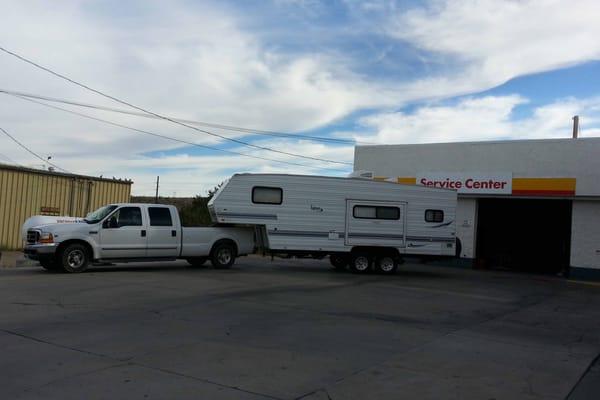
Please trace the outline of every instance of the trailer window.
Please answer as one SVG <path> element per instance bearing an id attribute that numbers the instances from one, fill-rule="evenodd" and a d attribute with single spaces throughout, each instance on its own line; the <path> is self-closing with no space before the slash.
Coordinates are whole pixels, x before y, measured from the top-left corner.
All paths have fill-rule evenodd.
<path id="1" fill-rule="evenodd" d="M 425 221 L 428 222 L 443 222 L 444 218 L 444 214 L 443 210 L 426 209 L 425 214 Z"/>
<path id="2" fill-rule="evenodd" d="M 377 207 L 377 212 L 376 210 L 377 218 L 377 219 L 396 220 L 400 219 L 400 209 L 396 207 Z"/>
<path id="3" fill-rule="evenodd" d="M 365 219 L 377 219 L 392 220 L 396 220 L 400 219 L 400 209 L 397 207 L 371 206 L 357 206 L 359 205 L 353 207 L 353 214 L 354 218 Z"/>
<path id="4" fill-rule="evenodd" d="M 151 226 L 173 226 L 171 214 L 169 208 L 163 207 L 149 207 L 148 210 L 149 211 L 150 223 Z"/>
<path id="5" fill-rule="evenodd" d="M 273 187 L 253 187 L 252 192 L 252 202 L 256 204 L 274 204 L 278 205 L 282 204 L 283 193 L 281 188 Z"/>

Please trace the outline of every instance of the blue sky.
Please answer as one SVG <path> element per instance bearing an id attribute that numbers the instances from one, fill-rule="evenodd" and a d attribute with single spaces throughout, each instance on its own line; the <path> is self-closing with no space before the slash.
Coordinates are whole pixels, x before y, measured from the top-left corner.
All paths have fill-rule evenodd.
<path id="1" fill-rule="evenodd" d="M 6 13 L 1 45 L 98 89 L 154 111 L 178 118 L 258 129 L 340 138 L 378 144 L 570 137 L 572 115 L 580 114 L 582 137 L 600 136 L 600 27 L 597 21 L 600 5 L 596 0 L 504 0 L 431 0 L 415 1 L 370 0 L 172 1 L 74 1 L 55 3 L 51 9 L 44 0 L 16 2 L 0 0 Z M 1 126 L 41 155 L 52 155 L 54 161 L 68 170 L 86 174 L 133 178 L 135 194 L 152 194 L 155 175 L 161 175 L 165 194 L 190 195 L 202 194 L 234 172 L 278 172 L 345 175 L 352 166 L 310 160 L 242 146 L 166 122 L 68 106 L 72 110 L 191 142 L 297 165 L 216 152 L 137 133 L 74 116 L 4 95 L 0 109 Z M 0 54 L 0 88 L 119 108 L 126 108 L 33 68 L 5 54 Z M 352 162 L 353 146 L 250 134 L 204 127 L 212 132 L 281 151 L 342 162 Z M 0 137 L 0 161 L 31 166 L 42 164 L 7 139 Z"/>

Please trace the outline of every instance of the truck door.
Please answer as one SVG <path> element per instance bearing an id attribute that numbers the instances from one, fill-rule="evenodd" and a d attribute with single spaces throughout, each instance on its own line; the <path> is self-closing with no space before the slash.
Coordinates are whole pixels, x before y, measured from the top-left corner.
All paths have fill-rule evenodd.
<path id="1" fill-rule="evenodd" d="M 148 209 L 149 223 L 148 228 L 147 257 L 166 257 L 173 258 L 179 256 L 181 242 L 179 225 L 173 222 L 178 220 L 177 216 L 172 215 L 175 210 L 169 207 L 151 206 Z"/>
<path id="2" fill-rule="evenodd" d="M 147 239 L 146 225 L 140 207 L 130 206 L 126 206 L 116 209 L 104 222 L 100 234 L 100 257 L 105 259 L 112 258 L 141 258 L 146 256 L 146 245 Z"/>
<path id="3" fill-rule="evenodd" d="M 373 201 L 347 200 L 345 244 L 355 246 L 359 245 L 374 246 L 405 247 L 405 237 L 406 203 L 401 202 Z"/>

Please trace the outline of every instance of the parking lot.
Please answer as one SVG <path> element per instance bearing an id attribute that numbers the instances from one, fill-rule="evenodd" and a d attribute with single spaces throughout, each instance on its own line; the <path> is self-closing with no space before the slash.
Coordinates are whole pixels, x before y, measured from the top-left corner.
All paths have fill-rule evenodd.
<path id="1" fill-rule="evenodd" d="M 401 399 L 531 399 L 598 398 L 600 370 L 592 363 L 600 352 L 600 287 L 552 277 L 493 271 L 480 271 L 410 263 L 403 265 L 395 276 L 363 275 L 332 271 L 327 260 L 273 260 L 254 257 L 240 259 L 232 270 L 192 269 L 183 262 L 94 267 L 84 274 L 50 274 L 39 268 L 0 269 L 0 288 L 3 300 L 0 306 L 0 389 L 3 398 L 92 399 L 96 398 L 163 399 L 171 398 L 216 399 Z"/>

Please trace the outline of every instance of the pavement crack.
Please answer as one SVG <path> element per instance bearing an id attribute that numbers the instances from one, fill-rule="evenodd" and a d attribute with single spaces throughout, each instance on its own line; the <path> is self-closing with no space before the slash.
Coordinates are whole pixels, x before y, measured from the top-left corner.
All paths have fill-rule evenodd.
<path id="1" fill-rule="evenodd" d="M 205 383 L 249 394 L 264 397 L 269 399 L 278 400 L 283 400 L 282 398 L 263 393 L 258 392 L 245 389 L 233 385 L 229 385 L 214 381 L 204 378 L 200 378 L 195 376 L 182 373 L 163 368 L 155 367 L 147 365 L 134 362 L 133 364 L 137 366 L 181 377 L 194 380 Z"/>
<path id="2" fill-rule="evenodd" d="M 177 376 L 195 380 L 201 382 L 241 392 L 275 400 L 283 400 L 281 398 L 266 394 L 245 389 L 236 386 L 224 384 L 207 379 L 185 374 L 162 368 L 150 366 L 133 361 L 130 361 L 135 357 L 119 358 L 113 357 L 106 355 L 59 344 L 20 333 L 4 329 L 0 329 L 0 332 L 15 336 L 32 341 L 64 349 L 111 360 L 121 362 L 121 364 L 103 368 L 103 369 L 126 365 L 136 366 L 153 370 Z M 79 375 L 84 375 L 90 372 L 87 372 Z"/>
<path id="3" fill-rule="evenodd" d="M 333 400 L 332 396 L 330 394 L 326 388 L 320 388 L 304 394 L 300 396 L 295 398 L 294 400 L 301 400 L 307 398 L 307 397 L 320 392 L 324 393 L 327 397 L 328 400 Z"/>
<path id="4" fill-rule="evenodd" d="M 108 359 L 116 361 L 126 361 L 129 359 L 121 359 L 109 356 L 104 354 L 98 353 L 93 352 L 69 346 L 63 345 L 31 336 L 17 332 L 9 330 L 4 329 L 0 329 L 0 332 L 2 332 L 25 339 L 52 346 L 73 351 L 85 354 Z"/>
<path id="5" fill-rule="evenodd" d="M 34 390 L 43 388 L 59 382 L 74 378 L 78 378 L 99 372 L 100 372 L 129 365 L 132 363 L 124 362 L 126 363 L 120 363 L 108 366 L 98 368 L 88 371 L 78 373 L 56 379 L 47 382 L 41 385 L 36 386 L 25 389 L 24 392 L 30 392 Z"/>
<path id="6" fill-rule="evenodd" d="M 565 398 L 566 399 L 570 399 L 575 390 L 584 379 L 585 377 L 590 371 L 597 363 L 600 363 L 600 352 L 589 364 L 585 370 L 583 372 L 577 381 L 573 386 Z"/>

